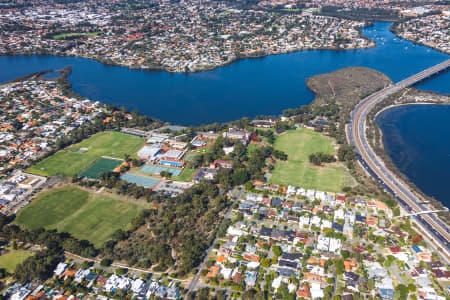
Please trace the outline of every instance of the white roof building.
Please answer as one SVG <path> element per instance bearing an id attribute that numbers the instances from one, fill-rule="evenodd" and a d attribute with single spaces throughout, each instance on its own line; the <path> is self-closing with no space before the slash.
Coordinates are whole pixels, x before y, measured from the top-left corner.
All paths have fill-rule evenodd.
<path id="1" fill-rule="evenodd" d="M 232 277 L 231 276 L 233 271 L 231 268 L 222 268 L 220 272 L 223 275 L 224 279 L 228 279 Z"/>
<path id="2" fill-rule="evenodd" d="M 329 251 L 332 252 L 336 252 L 340 251 L 341 247 L 342 247 L 342 243 L 340 239 L 330 238 L 329 245 Z"/>
<path id="3" fill-rule="evenodd" d="M 141 290 L 145 282 L 143 281 L 145 280 L 143 280 L 139 278 L 139 279 L 134 280 L 131 286 L 131 291 L 132 289 L 133 293 L 139 293 Z"/>
<path id="4" fill-rule="evenodd" d="M 322 288 L 321 287 L 319 283 L 311 283 L 310 294 L 311 292 L 311 298 L 313 299 L 322 298 L 324 297 L 324 293 Z"/>
<path id="5" fill-rule="evenodd" d="M 323 251 L 328 251 L 330 239 L 326 237 L 322 236 L 319 236 L 317 243 L 317 249 Z"/>
<path id="6" fill-rule="evenodd" d="M 54 275 L 56 276 L 60 276 L 65 270 L 67 266 L 67 263 L 59 263 L 55 269 L 54 271 Z"/>
<path id="7" fill-rule="evenodd" d="M 137 155 L 142 158 L 149 159 L 150 159 L 156 156 L 161 150 L 161 148 L 152 146 L 144 146 L 138 151 Z"/>

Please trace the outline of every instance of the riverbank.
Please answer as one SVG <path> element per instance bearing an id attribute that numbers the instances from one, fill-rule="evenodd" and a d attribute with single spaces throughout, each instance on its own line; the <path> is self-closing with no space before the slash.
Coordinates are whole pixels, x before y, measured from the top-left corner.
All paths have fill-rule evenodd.
<path id="1" fill-rule="evenodd" d="M 335 134 L 338 135 L 338 141 L 340 135 L 345 135 L 342 125 L 347 123 L 351 112 L 355 106 L 365 97 L 393 83 L 385 74 L 366 68 L 354 67 L 341 69 L 335 72 L 317 75 L 312 77 L 307 80 L 307 87 L 313 91 L 316 96 L 311 105 L 313 109 L 322 109 L 326 106 L 330 107 L 334 114 L 329 115 L 329 120 L 338 122 L 339 126 Z M 450 97 L 436 93 L 420 91 L 412 88 L 399 92 L 396 96 L 390 97 L 376 106 L 370 113 L 368 120 L 368 129 L 367 135 L 372 146 L 378 156 L 382 158 L 388 168 L 411 187 L 414 191 L 424 199 L 427 199 L 437 209 L 441 209 L 444 204 L 426 194 L 405 175 L 395 164 L 384 147 L 382 131 L 377 125 L 375 121 L 377 116 L 388 109 L 400 106 L 433 104 L 438 105 L 450 104 Z M 357 163 L 352 171 L 354 176 L 359 182 L 359 186 L 351 191 L 356 194 L 361 193 L 383 194 L 383 192 L 378 184 Z M 446 213 L 441 217 L 450 223 L 450 214 Z M 339 110 L 338 112 L 335 108 L 331 108 L 336 104 Z M 408 151 L 408 149 L 402 149 L 402 151 Z"/>
<path id="2" fill-rule="evenodd" d="M 101 56 L 79 55 L 72 55 L 59 52 L 40 51 L 28 52 L 13 52 L 0 54 L 0 56 L 20 56 L 18 55 L 27 56 L 37 55 L 63 57 L 73 57 L 89 59 L 99 62 L 106 66 L 113 66 L 126 67 L 135 70 L 140 70 L 158 72 L 179 73 L 183 73 L 187 74 L 192 73 L 196 73 L 215 70 L 246 59 L 253 59 L 264 58 L 269 56 L 273 56 L 298 52 L 315 50 L 322 51 L 347 51 L 365 49 L 376 47 L 377 43 L 362 35 L 357 37 L 368 41 L 368 46 L 359 47 L 353 46 L 345 48 L 337 47 L 309 47 L 287 48 L 282 51 L 256 52 L 248 53 L 240 53 L 237 55 L 226 60 L 219 64 L 201 66 L 197 66 L 191 69 L 177 69 L 165 68 L 161 66 L 128 64 L 113 60 L 105 59 Z M 358 27 L 358 32 L 361 32 Z"/>
<path id="3" fill-rule="evenodd" d="M 397 93 L 386 99 L 374 107 L 369 114 L 367 120 L 367 128 L 366 130 L 368 139 L 371 146 L 379 157 L 381 157 L 386 167 L 410 186 L 413 191 L 422 198 L 430 202 L 433 208 L 438 209 L 443 209 L 444 207 L 443 203 L 425 193 L 405 174 L 404 174 L 394 162 L 387 152 L 384 142 L 383 133 L 376 119 L 383 113 L 398 107 L 404 107 L 416 105 L 450 105 L 450 97 L 448 96 L 435 93 L 420 91 L 413 88 L 408 88 Z M 440 213 L 440 217 L 448 224 L 450 224 L 450 212 Z M 411 150 L 405 149 L 402 151 L 409 151 Z"/>
<path id="4" fill-rule="evenodd" d="M 319 50 L 301 51 L 252 59 L 242 59 L 225 67 L 209 71 L 188 74 L 134 70 L 126 67 L 108 66 L 93 60 L 75 57 L 43 56 L 0 56 L 0 81 L 6 81 L 24 74 L 50 69 L 58 69 L 72 65 L 72 72 L 69 78 L 75 92 L 87 98 L 118 106 L 124 106 L 130 111 L 136 110 L 159 119 L 182 125 L 197 125 L 232 121 L 246 116 L 251 118 L 261 115 L 281 114 L 284 109 L 295 108 L 309 104 L 313 101 L 314 95 L 306 85 L 306 80 L 314 75 L 328 73 L 346 67 L 357 66 L 375 69 L 386 75 L 394 81 L 399 81 L 447 58 L 445 54 L 420 46 L 413 46 L 410 42 L 398 39 L 389 30 L 390 23 L 374 23 L 373 27 L 362 28 L 362 34 L 376 42 L 377 46 L 372 48 L 347 51 Z M 446 84 L 449 73 L 435 78 L 423 84 L 428 89 L 447 92 Z"/>
<path id="5" fill-rule="evenodd" d="M 407 26 L 408 22 L 414 21 L 414 20 L 418 21 L 423 20 L 420 18 L 434 18 L 431 20 L 434 20 L 440 16 L 430 15 L 417 18 L 408 18 L 394 22 L 390 27 L 390 31 L 398 37 L 411 42 L 415 45 L 420 45 L 440 52 L 446 54 L 450 54 L 450 49 L 444 49 L 438 46 L 435 42 L 436 37 L 431 38 L 426 35 L 431 31 L 436 33 L 438 30 L 442 37 L 446 36 L 446 32 L 441 32 L 445 30 L 444 28 L 433 28 L 433 30 L 421 30 L 424 32 L 420 32 L 423 38 L 419 38 L 418 32 L 414 33 L 406 31 L 407 27 L 404 32 L 400 28 Z M 447 44 L 445 40 L 440 40 L 440 44 L 445 45 Z M 423 41 L 426 37 L 433 41 Z"/>

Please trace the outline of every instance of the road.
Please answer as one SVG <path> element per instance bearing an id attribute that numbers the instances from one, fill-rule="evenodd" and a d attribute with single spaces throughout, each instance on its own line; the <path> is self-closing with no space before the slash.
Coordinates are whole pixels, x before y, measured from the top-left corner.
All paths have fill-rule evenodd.
<path id="1" fill-rule="evenodd" d="M 366 136 L 366 120 L 369 113 L 377 104 L 389 96 L 407 87 L 411 86 L 432 76 L 440 72 L 444 72 L 450 68 L 450 59 L 412 76 L 395 84 L 393 84 L 367 97 L 360 102 L 351 113 L 351 120 L 346 132 L 349 142 L 355 146 L 357 151 L 360 162 L 364 169 L 380 183 L 384 188 L 396 198 L 401 206 L 408 212 L 419 212 L 428 210 L 428 208 L 423 202 L 415 193 L 411 191 L 411 188 L 388 169 L 370 146 Z M 432 240 L 442 249 L 440 253 L 448 262 L 450 257 L 450 232 L 449 227 L 445 224 L 436 215 L 421 215 L 416 218 L 415 221 L 428 237 L 428 240 Z"/>

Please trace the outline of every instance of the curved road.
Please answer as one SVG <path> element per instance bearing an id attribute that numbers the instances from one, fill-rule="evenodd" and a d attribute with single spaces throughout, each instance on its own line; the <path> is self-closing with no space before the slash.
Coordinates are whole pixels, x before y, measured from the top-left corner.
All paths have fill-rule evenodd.
<path id="1" fill-rule="evenodd" d="M 351 113 L 351 121 L 347 129 L 347 135 L 349 142 L 355 146 L 362 166 L 389 192 L 395 197 L 403 208 L 409 212 L 418 212 L 430 210 L 417 195 L 411 191 L 410 187 L 389 170 L 384 164 L 381 158 L 378 157 L 370 146 L 366 136 L 366 119 L 369 113 L 374 106 L 389 96 L 407 87 L 411 86 L 440 72 L 444 72 L 450 68 L 450 59 L 412 76 L 395 84 L 393 84 L 367 97 L 360 102 Z M 416 221 L 429 238 L 433 240 L 442 249 L 441 253 L 446 259 L 450 258 L 450 232 L 449 227 L 445 224 L 435 215 L 421 215 L 416 218 Z"/>

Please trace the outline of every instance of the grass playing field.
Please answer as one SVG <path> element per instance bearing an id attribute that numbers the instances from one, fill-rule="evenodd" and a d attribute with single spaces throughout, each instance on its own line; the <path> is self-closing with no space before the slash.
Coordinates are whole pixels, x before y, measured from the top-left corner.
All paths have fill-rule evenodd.
<path id="1" fill-rule="evenodd" d="M 71 186 L 61 187 L 40 193 L 34 201 L 19 212 L 15 221 L 18 224 L 32 229 L 42 227 L 49 229 L 55 228 L 61 232 L 67 232 L 80 239 L 86 239 L 92 242 L 96 247 L 100 247 L 116 230 L 121 229 L 127 230 L 132 220 L 145 207 L 143 206 L 128 202 L 103 194 L 90 193 Z"/>
<path id="2" fill-rule="evenodd" d="M 6 269 L 8 273 L 14 273 L 16 266 L 21 263 L 27 258 L 35 254 L 31 251 L 21 250 L 14 250 L 10 249 L 10 250 L 11 251 L 4 255 L 0 256 L 0 268 L 2 268 Z"/>
<path id="3" fill-rule="evenodd" d="M 100 159 L 94 162 L 90 167 L 83 171 L 80 175 L 80 177 L 86 177 L 92 179 L 99 179 L 100 174 L 102 173 L 106 173 L 111 172 L 124 162 L 121 160 L 105 158 L 100 158 Z"/>
<path id="4" fill-rule="evenodd" d="M 103 32 L 94 32 L 90 33 L 66 33 L 55 35 L 54 34 L 53 39 L 60 40 L 60 39 L 75 38 L 85 37 L 94 36 L 101 34 Z"/>
<path id="5" fill-rule="evenodd" d="M 108 131 L 99 133 L 79 143 L 72 146 L 67 150 L 62 150 L 29 168 L 27 172 L 34 174 L 45 176 L 52 176 L 57 175 L 72 176 L 78 174 L 92 164 L 94 161 L 102 156 L 108 156 L 116 158 L 123 159 L 125 154 L 131 154 L 137 151 L 140 146 L 144 144 L 144 139 L 139 137 L 112 131 Z"/>
<path id="6" fill-rule="evenodd" d="M 173 180 L 180 181 L 186 181 L 186 182 L 191 180 L 191 179 L 197 171 L 197 169 L 185 168 L 182 173 L 178 176 L 174 176 L 170 178 Z"/>
<path id="7" fill-rule="evenodd" d="M 329 192 L 340 192 L 344 186 L 352 186 L 356 183 L 345 167 L 335 164 L 320 166 L 315 166 L 310 163 L 308 157 L 311 153 L 318 152 L 322 152 L 330 154 L 334 154 L 334 148 L 331 139 L 324 136 L 319 133 L 305 129 L 300 129 L 296 130 L 291 130 L 284 134 L 276 138 L 275 148 L 284 151 L 288 156 L 288 161 L 277 161 L 275 168 L 272 172 L 271 183 L 286 184 L 309 189 L 314 189 Z"/>

